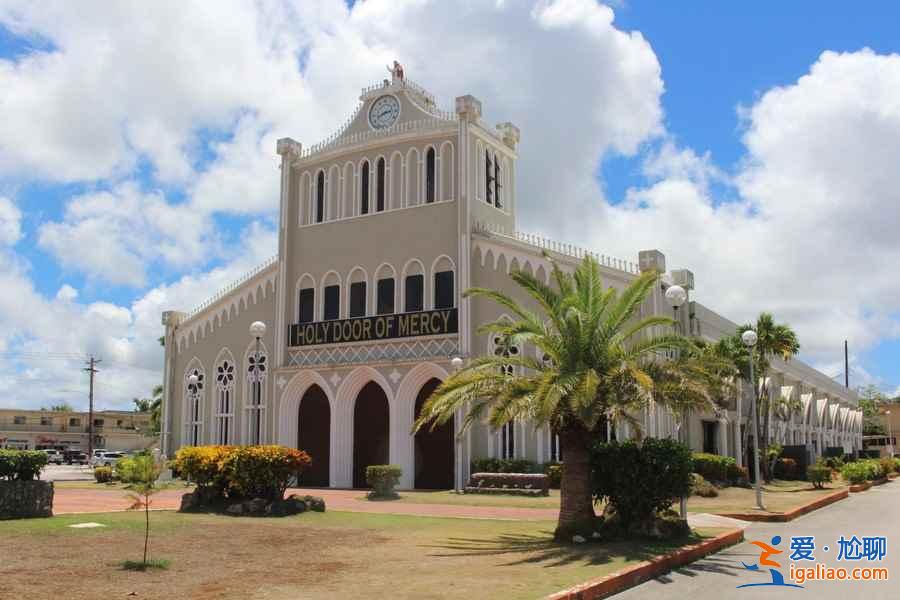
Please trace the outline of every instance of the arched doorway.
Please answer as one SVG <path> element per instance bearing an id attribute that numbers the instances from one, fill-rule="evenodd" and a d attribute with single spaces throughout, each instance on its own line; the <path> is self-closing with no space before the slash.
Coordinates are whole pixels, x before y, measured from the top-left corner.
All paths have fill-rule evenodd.
<path id="1" fill-rule="evenodd" d="M 312 459 L 312 466 L 300 476 L 300 484 L 306 486 L 326 487 L 330 485 L 329 469 L 330 449 L 330 407 L 328 399 L 325 393 L 319 386 L 314 384 L 308 388 L 301 400 L 298 413 L 298 448 L 308 453 Z"/>
<path id="2" fill-rule="evenodd" d="M 390 423 L 388 399 L 383 389 L 375 381 L 370 381 L 362 389 L 357 396 L 354 409 L 353 462 L 353 486 L 357 488 L 368 487 L 365 474 L 367 465 L 389 464 L 389 433 Z"/>
<path id="3" fill-rule="evenodd" d="M 429 426 L 424 427 L 416 433 L 414 443 L 414 466 L 415 471 L 414 484 L 415 488 L 428 489 L 452 489 L 454 485 L 454 424 L 452 419 L 446 423 L 431 430 Z M 433 378 L 424 384 L 420 390 L 415 403 L 415 419 L 419 416 L 422 406 L 432 393 L 441 384 L 440 380 Z"/>

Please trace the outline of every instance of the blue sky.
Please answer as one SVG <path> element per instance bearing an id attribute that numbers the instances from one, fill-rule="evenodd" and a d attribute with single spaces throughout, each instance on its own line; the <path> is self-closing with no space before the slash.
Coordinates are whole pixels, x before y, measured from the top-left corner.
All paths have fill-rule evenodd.
<path id="1" fill-rule="evenodd" d="M 839 90 L 847 71 L 869 69 L 863 47 L 893 68 L 899 7 L 888 3 L 859 7 L 841 2 L 751 3 L 616 2 L 612 24 L 587 0 L 561 0 L 522 7 L 472 4 L 458 15 L 445 3 L 413 6 L 376 0 L 355 7 L 324 1 L 295 7 L 271 5 L 284 18 L 264 20 L 253 7 L 165 4 L 140 16 L 103 12 L 102 3 L 79 12 L 60 5 L 44 14 L 23 4 L 0 10 L 0 79 L 10 100 L 36 94 L 37 101 L 16 103 L 7 119 L 36 125 L 34 139 L 0 128 L 0 194 L 18 210 L 21 234 L 10 240 L 2 267 L 63 323 L 77 315 L 98 315 L 97 327 L 110 328 L 108 339 L 97 341 L 87 331 L 60 331 L 59 322 L 7 334 L 0 349 L 64 346 L 78 352 L 105 350 L 122 368 L 115 386 L 136 394 L 156 378 L 160 355 L 151 343 L 154 310 L 197 302 L 271 250 L 277 189 L 271 140 L 288 134 L 311 144 L 338 125 L 355 103 L 354 90 L 381 78 L 387 57 L 397 56 L 448 104 L 454 95 L 476 90 L 487 104 L 526 124 L 539 106 L 555 100 L 545 89 L 518 98 L 487 82 L 506 67 L 502 61 L 460 67 L 451 74 L 441 72 L 457 54 L 438 55 L 425 37 L 401 33 L 432 30 L 474 45 L 467 19 L 475 19 L 496 48 L 534 46 L 512 70 L 523 85 L 546 80 L 540 55 L 553 55 L 562 39 L 596 61 L 562 60 L 558 68 L 576 79 L 591 71 L 581 90 L 587 108 L 608 107 L 627 128 L 573 121 L 585 147 L 596 153 L 580 166 L 579 177 L 595 180 L 599 193 L 578 200 L 598 210 L 580 223 L 549 223 L 547 232 L 590 245 L 596 239 L 624 256 L 636 255 L 638 242 L 617 228 L 644 221 L 665 232 L 665 190 L 685 190 L 713 214 L 705 231 L 724 230 L 737 227 L 720 207 L 730 204 L 746 210 L 742 221 L 749 232 L 770 207 L 797 201 L 769 190 L 778 181 L 777 148 L 768 146 L 800 101 L 785 102 L 773 91 L 782 86 L 802 99 L 809 74 L 818 66 L 823 84 Z M 765 307 L 798 324 L 806 338 L 804 358 L 837 374 L 841 360 L 839 340 L 850 337 L 854 356 L 853 383 L 874 382 L 891 393 L 900 386 L 900 302 L 884 298 L 891 284 L 872 285 L 872 298 L 859 294 L 822 306 L 797 283 L 810 276 L 801 259 L 786 273 L 741 273 L 740 244 L 716 261 L 677 242 L 665 246 L 676 260 L 685 260 L 709 285 L 706 301 L 739 320 Z M 528 139 L 557 140 L 534 123 L 523 135 L 522 166 L 541 165 L 570 148 L 537 148 Z M 141 19 L 172 24 L 170 33 L 198 26 L 196 38 L 128 28 Z M 136 207 L 143 215 L 96 215 L 97 201 Z M 216 67 L 193 72 L 191 61 L 168 58 L 194 54 L 217 55 Z M 756 282 L 746 297 L 727 292 L 726 273 Z M 813 93 L 805 101 L 826 120 L 854 106 L 822 107 Z M 218 187 L 231 176 L 246 179 L 246 189 L 229 192 Z M 113 231 L 115 240 L 95 250 L 90 236 Z M 75 304 L 54 300 L 65 285 L 75 291 Z M 773 171 L 748 184 L 749 164 Z M 523 204 L 522 222 L 541 221 L 531 204 Z M 47 124 L 52 116 L 74 130 L 63 135 Z M 41 166 L 61 162 L 73 169 L 49 174 Z M 861 256 L 884 256 L 885 247 L 872 243 Z M 0 322 L 21 318 L 13 308 L 0 309 Z M 831 201 L 827 192 L 803 199 L 811 205 Z M 841 238 L 840 216 L 824 238 Z M 619 89 L 631 95 L 621 108 L 613 106 Z M 110 85 L 109 94 L 93 95 L 97 80 Z M 633 59 L 638 66 L 624 74 L 614 68 Z M 749 128 L 761 133 L 749 147 L 744 137 Z M 129 94 L 152 81 L 143 100 Z M 822 146 L 811 143 L 797 152 L 820 152 Z M 56 65 L 38 63 L 37 57 L 58 57 Z M 845 53 L 833 61 L 822 58 L 825 51 Z M 895 200 L 887 195 L 874 201 L 889 207 Z M 132 44 L 127 35 L 153 36 Z M 635 198 L 652 210 L 634 210 Z M 47 147 L 25 152 L 24 143 Z M 170 98 L 177 108 L 159 108 Z M 108 57 L 98 39 L 114 50 Z M 627 33 L 639 31 L 646 44 Z"/>

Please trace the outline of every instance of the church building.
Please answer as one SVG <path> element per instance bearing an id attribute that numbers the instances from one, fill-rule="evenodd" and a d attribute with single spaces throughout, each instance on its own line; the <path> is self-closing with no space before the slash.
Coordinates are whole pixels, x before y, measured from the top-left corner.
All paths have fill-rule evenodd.
<path id="1" fill-rule="evenodd" d="M 402 466 L 401 488 L 463 488 L 474 458 L 524 458 L 540 463 L 560 460 L 557 436 L 528 422 L 514 422 L 496 431 L 481 423 L 457 436 L 462 414 L 443 427 L 411 435 L 411 427 L 424 401 L 441 381 L 470 359 L 488 353 L 534 353 L 534 348 L 507 347 L 478 332 L 479 325 L 502 316 L 500 308 L 484 299 L 464 299 L 461 294 L 470 287 L 488 287 L 521 296 L 507 274 L 518 268 L 549 280 L 545 250 L 565 269 L 573 269 L 589 251 L 516 230 L 518 128 L 509 121 L 492 126 L 482 119 L 482 102 L 468 94 L 456 98 L 454 111 L 441 110 L 432 94 L 405 77 L 396 62 L 390 79 L 363 89 L 357 110 L 331 138 L 308 147 L 290 138 L 278 139 L 277 152 L 281 159 L 279 254 L 190 312 L 165 311 L 165 357 L 162 450 L 168 457 L 185 445 L 278 443 L 308 451 L 314 464 L 301 483 L 312 486 L 365 487 L 365 466 L 390 463 Z M 796 400 L 800 409 L 772 420 L 772 435 L 787 444 L 804 444 L 813 456 L 838 445 L 850 453 L 861 446 L 862 419 L 856 395 L 800 361 L 775 362 L 768 391 Z M 745 389 L 726 410 L 692 417 L 685 426 L 693 449 L 729 454 L 741 461 L 740 435 L 747 423 L 749 396 Z M 598 255 L 606 285 L 623 288 L 644 269 L 655 268 L 666 275 L 642 309 L 643 314 L 672 314 L 664 298 L 665 288 L 677 282 L 693 294 L 694 279 L 689 270 L 666 272 L 665 257 L 657 250 L 640 252 L 635 262 Z M 684 332 L 710 341 L 733 332 L 736 325 L 692 299 L 677 314 Z M 647 434 L 666 437 L 675 431 L 675 416 L 650 406 L 641 417 Z M 609 428 L 618 438 L 631 435 L 625 425 Z"/>

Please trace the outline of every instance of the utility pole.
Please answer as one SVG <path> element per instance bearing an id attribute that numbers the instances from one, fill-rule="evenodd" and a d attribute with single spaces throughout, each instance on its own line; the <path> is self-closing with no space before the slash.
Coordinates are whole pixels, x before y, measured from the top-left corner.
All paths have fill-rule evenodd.
<path id="1" fill-rule="evenodd" d="M 92 459 L 94 440 L 93 410 L 94 392 L 94 381 L 95 375 L 98 371 L 95 366 L 101 362 L 92 355 L 89 359 L 87 368 L 82 369 L 89 373 L 89 408 L 88 431 L 88 458 L 89 464 Z"/>
<path id="2" fill-rule="evenodd" d="M 848 342 L 846 339 L 844 342 L 845 373 L 845 387 L 849 389 L 849 371 L 848 348 Z"/>

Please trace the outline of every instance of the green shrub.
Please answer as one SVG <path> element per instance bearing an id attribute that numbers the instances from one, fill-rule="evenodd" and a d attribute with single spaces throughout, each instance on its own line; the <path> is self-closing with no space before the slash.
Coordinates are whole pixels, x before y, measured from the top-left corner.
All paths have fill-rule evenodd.
<path id="1" fill-rule="evenodd" d="M 688 496 L 690 492 L 692 459 L 689 449 L 679 442 L 668 439 L 646 438 L 640 445 L 635 441 L 600 443 L 593 448 L 591 455 L 593 494 L 596 501 L 606 501 L 610 503 L 626 527 L 651 520 L 660 512 L 670 508 L 676 498 Z"/>
<path id="2" fill-rule="evenodd" d="M 227 479 L 223 469 L 224 460 L 232 450 L 233 446 L 212 446 L 187 446 L 178 450 L 172 463 L 173 469 L 180 473 L 183 478 L 196 484 L 197 488 L 196 492 L 201 504 L 212 504 L 217 502 L 224 501 L 227 488 Z"/>
<path id="3" fill-rule="evenodd" d="M 0 479 L 26 481 L 30 481 L 38 478 L 42 469 L 47 465 L 49 457 L 46 452 L 38 451 L 16 450 L 8 450 L 2 449 L 0 452 Z"/>
<path id="4" fill-rule="evenodd" d="M 479 458 L 472 460 L 471 465 L 472 473 L 531 473 L 540 472 L 535 462 L 524 459 Z"/>
<path id="5" fill-rule="evenodd" d="M 833 456 L 818 459 L 825 465 L 834 471 L 840 471 L 843 467 L 845 463 L 842 457 Z"/>
<path id="6" fill-rule="evenodd" d="M 814 488 L 819 489 L 823 488 L 825 484 L 829 483 L 832 478 L 832 469 L 822 462 L 818 464 L 807 467 L 807 478 Z"/>
<path id="7" fill-rule="evenodd" d="M 562 465 L 558 463 L 545 463 L 544 468 L 544 473 L 548 476 L 549 482 L 549 487 L 552 489 L 560 489 L 562 473 Z"/>
<path id="8" fill-rule="evenodd" d="M 894 471 L 898 473 L 900 473 L 900 457 L 896 457 L 892 460 L 894 460 Z"/>
<path id="9" fill-rule="evenodd" d="M 845 464 L 841 471 L 841 476 L 852 484 L 860 484 L 866 481 L 873 481 L 884 477 L 881 466 L 877 460 L 872 459 L 868 459 Z"/>
<path id="10" fill-rule="evenodd" d="M 397 497 L 395 489 L 402 474 L 402 468 L 396 465 L 373 465 L 366 468 L 366 481 L 373 489 L 369 494 L 369 498 L 393 498 Z"/>
<path id="11" fill-rule="evenodd" d="M 283 499 L 284 492 L 293 480 L 313 462 L 307 453 L 296 449 L 275 445 L 232 447 L 222 462 L 222 467 L 230 494 L 248 498 L 262 498 L 270 501 Z"/>
<path id="12" fill-rule="evenodd" d="M 704 497 L 717 497 L 718 493 L 717 489 L 698 473 L 691 473 L 691 495 L 694 495 Z"/>
<path id="13" fill-rule="evenodd" d="M 96 466 L 93 472 L 96 483 L 108 483 L 113 481 L 113 468 L 105 466 Z"/>
<path id="14" fill-rule="evenodd" d="M 727 456 L 705 453 L 695 453 L 692 455 L 693 467 L 693 472 L 700 474 L 709 481 L 722 482 L 733 480 L 731 476 L 736 474 L 737 465 L 735 459 Z"/>
<path id="15" fill-rule="evenodd" d="M 879 464 L 883 474 L 883 476 L 887 476 L 895 471 L 895 462 L 893 458 L 889 457 L 883 457 L 879 460 Z"/>

